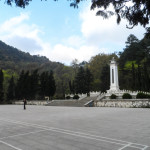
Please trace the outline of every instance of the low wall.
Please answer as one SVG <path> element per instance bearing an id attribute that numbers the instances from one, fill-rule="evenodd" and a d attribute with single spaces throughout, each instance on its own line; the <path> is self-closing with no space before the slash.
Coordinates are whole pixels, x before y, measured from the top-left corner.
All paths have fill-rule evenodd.
<path id="1" fill-rule="evenodd" d="M 107 100 L 95 101 L 94 104 L 95 107 L 116 107 L 131 108 L 145 108 L 149 107 L 150 109 L 150 99 L 141 99 L 143 100 L 135 99 L 130 100 L 128 99 L 120 100 L 116 99 L 118 100 Z"/>
<path id="2" fill-rule="evenodd" d="M 34 100 L 32 101 L 27 101 L 27 105 L 44 105 L 48 104 L 49 101 L 44 101 L 46 100 L 41 101 L 43 100 L 39 101 Z M 16 101 L 12 103 L 18 105 L 23 105 L 23 100 L 19 100 L 21 101 Z"/>

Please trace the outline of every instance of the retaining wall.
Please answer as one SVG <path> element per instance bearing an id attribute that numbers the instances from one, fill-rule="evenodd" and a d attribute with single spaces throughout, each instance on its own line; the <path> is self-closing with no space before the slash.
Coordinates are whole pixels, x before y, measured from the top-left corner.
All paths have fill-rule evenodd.
<path id="1" fill-rule="evenodd" d="M 48 101 L 43 100 L 42 102 L 42 100 L 40 101 L 32 100 L 34 101 L 27 101 L 27 105 L 44 105 L 48 104 Z M 19 100 L 21 101 L 16 101 L 12 103 L 18 105 L 23 105 L 23 100 Z"/>
<path id="2" fill-rule="evenodd" d="M 149 107 L 150 109 L 150 99 L 141 99 L 143 100 L 135 99 L 130 100 L 128 99 L 120 100 L 116 99 L 118 100 L 107 100 L 95 101 L 94 104 L 95 107 L 116 107 L 131 108 L 144 108 Z"/>

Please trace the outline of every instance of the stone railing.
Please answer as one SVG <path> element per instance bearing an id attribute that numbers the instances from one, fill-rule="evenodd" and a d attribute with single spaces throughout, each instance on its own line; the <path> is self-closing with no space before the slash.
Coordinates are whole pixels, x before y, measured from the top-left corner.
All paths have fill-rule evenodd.
<path id="1" fill-rule="evenodd" d="M 105 98 L 106 93 L 104 92 L 105 93 L 100 93 L 96 100 L 103 100 L 101 99 Z"/>
<path id="2" fill-rule="evenodd" d="M 114 94 L 117 96 L 117 99 L 121 99 L 124 93 L 129 93 L 132 97 L 132 99 L 136 99 L 136 95 L 140 92 L 146 94 L 150 94 L 149 92 L 137 91 L 124 90 L 120 90 L 114 91 L 108 90 L 105 96 L 105 99 L 110 99 L 110 97 L 113 93 Z"/>
<path id="3" fill-rule="evenodd" d="M 86 107 L 93 107 L 94 105 L 94 100 L 91 100 L 89 101 L 83 105 Z"/>
<path id="4" fill-rule="evenodd" d="M 28 99 L 27 104 L 28 105 L 45 105 L 49 103 L 51 101 L 39 100 L 35 100 L 29 101 Z M 14 101 L 13 104 L 18 105 L 23 105 L 23 100 L 17 100 L 19 101 Z"/>
<path id="5" fill-rule="evenodd" d="M 90 92 L 90 97 L 94 97 L 100 95 L 101 92 Z M 77 95 L 81 98 L 78 99 L 80 100 L 84 98 L 87 97 L 87 94 L 82 94 L 84 93 L 80 94 L 76 94 L 75 95 Z M 65 97 L 70 96 L 72 99 L 74 97 L 74 94 L 70 94 L 66 94 Z"/>

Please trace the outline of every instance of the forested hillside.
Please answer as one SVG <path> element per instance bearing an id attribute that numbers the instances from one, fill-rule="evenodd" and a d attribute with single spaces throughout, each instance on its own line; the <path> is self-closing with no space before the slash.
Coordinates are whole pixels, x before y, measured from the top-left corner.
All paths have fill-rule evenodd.
<path id="1" fill-rule="evenodd" d="M 150 39 L 143 38 L 142 40 L 138 40 L 134 35 L 130 35 L 127 39 L 126 44 L 126 46 L 123 52 L 120 53 L 119 64 L 119 70 L 120 84 L 120 88 L 124 89 L 135 90 L 150 91 Z"/>
<path id="2" fill-rule="evenodd" d="M 8 45 L 1 41 L 0 42 L 0 68 L 6 70 L 4 69 L 9 69 L 17 71 L 15 72 L 20 72 L 20 70 L 32 70 L 37 68 L 41 70 L 43 69 L 43 68 L 48 70 L 49 69 L 56 69 L 59 65 L 63 65 L 61 64 L 56 62 L 52 62 L 47 58 L 44 56 L 33 55 L 33 56 L 28 53 L 23 52 L 19 50 L 18 49 Z"/>
<path id="3" fill-rule="evenodd" d="M 33 56 L 28 53 L 23 52 L 20 50 L 18 50 L 18 49 L 8 45 L 1 41 L 0 42 L 0 69 L 4 70 L 3 71 L 4 79 L 3 85 L 4 93 L 5 98 L 8 89 L 9 83 L 9 81 L 13 75 L 14 79 L 14 81 L 16 84 L 23 70 L 26 74 L 28 72 L 30 76 L 35 70 L 38 70 L 38 75 L 42 74 L 44 72 L 48 72 L 53 71 L 56 82 L 57 89 L 56 92 L 58 97 L 61 97 L 62 93 L 65 93 L 61 91 L 64 91 L 62 87 L 64 87 L 67 91 L 68 89 L 68 80 L 70 80 L 72 78 L 73 70 L 72 68 L 64 65 L 64 64 L 57 62 L 53 62 L 44 56 L 33 55 Z"/>
<path id="4" fill-rule="evenodd" d="M 88 96 L 90 91 L 99 91 L 106 92 L 110 87 L 110 74 L 109 63 L 113 56 L 118 61 L 119 79 L 119 83 L 120 89 L 135 90 L 139 90 L 146 91 L 150 92 L 150 39 L 143 38 L 142 40 L 138 40 L 134 35 L 130 35 L 127 39 L 125 48 L 122 52 L 110 54 L 99 54 L 92 57 L 88 62 L 82 61 L 84 62 L 80 63 L 76 59 L 72 61 L 72 66 L 66 66 L 58 62 L 52 62 L 45 57 L 36 56 L 32 56 L 28 53 L 23 52 L 17 49 L 7 45 L 0 41 L 0 98 L 4 96 L 3 101 L 7 100 L 18 99 L 22 99 L 24 96 L 28 99 L 41 99 L 45 96 L 53 97 L 55 99 L 60 98 L 65 98 L 65 94 L 72 93 L 72 94 L 81 93 L 87 93 Z"/>

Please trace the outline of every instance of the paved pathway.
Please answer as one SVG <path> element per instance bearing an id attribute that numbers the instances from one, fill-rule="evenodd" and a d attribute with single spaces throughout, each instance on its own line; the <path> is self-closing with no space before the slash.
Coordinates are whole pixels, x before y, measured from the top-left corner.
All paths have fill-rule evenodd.
<path id="1" fill-rule="evenodd" d="M 19 105 L 18 106 L 12 105 L 0 105 L 0 150 L 150 150 L 150 109 L 114 108 L 98 108 L 94 107 L 90 108 L 78 107 L 68 107 L 34 106 L 27 106 L 27 110 L 23 110 L 23 106 Z"/>

